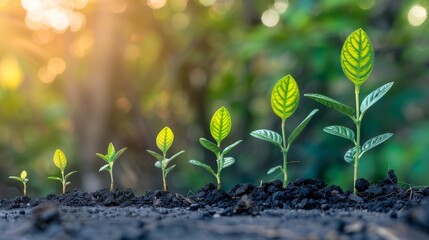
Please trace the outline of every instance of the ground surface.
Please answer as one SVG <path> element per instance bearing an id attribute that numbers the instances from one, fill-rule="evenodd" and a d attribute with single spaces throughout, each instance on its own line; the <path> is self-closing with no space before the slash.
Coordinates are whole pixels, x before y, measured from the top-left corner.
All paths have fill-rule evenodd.
<path id="1" fill-rule="evenodd" d="M 110 192 L 104 189 L 93 193 L 88 193 L 75 190 L 64 194 L 31 199 L 24 197 L 0 200 L 0 239 L 123 239 L 175 239 L 179 238 L 194 239 L 429 239 L 429 189 L 404 189 L 398 186 L 396 177 L 391 170 L 386 179 L 370 185 L 365 179 L 359 179 L 357 186 L 359 192 L 358 196 L 342 191 L 338 186 L 327 186 L 323 181 L 315 179 L 298 179 L 283 189 L 281 182 L 276 181 L 257 186 L 247 184 L 237 185 L 228 192 L 218 190 L 211 184 L 204 186 L 195 195 L 183 196 L 179 194 L 160 191 L 150 191 L 143 196 L 135 196 L 131 190 L 117 190 Z"/>

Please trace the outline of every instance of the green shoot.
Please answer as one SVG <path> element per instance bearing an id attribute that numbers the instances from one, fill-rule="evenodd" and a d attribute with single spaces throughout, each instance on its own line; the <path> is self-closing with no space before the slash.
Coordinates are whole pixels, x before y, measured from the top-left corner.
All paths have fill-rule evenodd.
<path id="1" fill-rule="evenodd" d="M 189 163 L 195 165 L 199 166 L 211 173 L 215 177 L 217 181 L 217 189 L 219 190 L 221 187 L 221 171 L 225 168 L 230 166 L 235 163 L 235 159 L 231 157 L 226 157 L 225 155 L 240 143 L 243 141 L 239 140 L 223 149 L 221 149 L 221 142 L 226 138 L 230 131 L 232 123 L 230 115 L 227 109 L 223 106 L 216 111 L 212 117 L 210 124 L 210 131 L 213 138 L 215 139 L 216 143 L 213 142 L 204 138 L 200 138 L 199 141 L 202 146 L 216 155 L 217 169 L 217 173 L 208 165 L 196 160 L 189 160 Z"/>
<path id="2" fill-rule="evenodd" d="M 23 170 L 18 178 L 18 176 L 9 176 L 10 179 L 13 179 L 19 181 L 23 183 L 23 195 L 26 196 L 27 196 L 27 190 L 26 183 L 30 180 L 27 177 L 27 172 L 24 170 Z"/>
<path id="3" fill-rule="evenodd" d="M 127 148 L 123 148 L 116 152 L 115 148 L 112 143 L 109 143 L 107 151 L 108 151 L 106 155 L 100 154 L 101 153 L 97 153 L 95 154 L 107 163 L 99 169 L 99 173 L 100 172 L 104 170 L 108 171 L 110 174 L 111 183 L 110 186 L 110 191 L 113 191 L 114 189 L 113 167 L 116 160 L 125 152 Z"/>
<path id="4" fill-rule="evenodd" d="M 279 80 L 275 85 L 272 91 L 271 98 L 271 105 L 274 113 L 280 117 L 282 121 L 281 127 L 282 135 L 270 130 L 262 129 L 253 131 L 249 134 L 254 137 L 271 143 L 279 147 L 283 155 L 283 165 L 275 166 L 268 170 L 267 174 L 271 174 L 277 171 L 283 173 L 284 180 L 283 185 L 285 188 L 288 180 L 287 169 L 287 155 L 292 143 L 307 125 L 313 116 L 317 113 L 318 109 L 314 109 L 291 133 L 286 140 L 285 127 L 286 119 L 290 117 L 296 110 L 299 102 L 299 89 L 295 80 L 291 75 L 287 75 Z"/>
<path id="5" fill-rule="evenodd" d="M 171 146 L 174 140 L 174 135 L 172 131 L 169 127 L 164 127 L 158 134 L 156 140 L 157 147 L 161 150 L 162 154 L 162 155 L 150 150 L 146 150 L 158 161 L 154 163 L 156 167 L 161 169 L 162 173 L 163 183 L 163 187 L 164 191 L 167 191 L 167 187 L 166 178 L 168 174 L 176 165 L 172 165 L 171 167 L 167 167 L 170 161 L 171 161 L 175 158 L 181 154 L 185 152 L 186 151 L 181 151 L 169 158 L 167 158 L 167 152 Z"/>
<path id="6" fill-rule="evenodd" d="M 53 161 L 56 167 L 60 169 L 61 173 L 61 177 L 56 177 L 52 176 L 48 177 L 48 179 L 61 181 L 60 182 L 62 183 L 62 193 L 64 194 L 66 191 L 66 186 L 70 184 L 72 182 L 68 182 L 67 179 L 73 174 L 77 172 L 78 171 L 73 171 L 65 175 L 65 168 L 67 164 L 67 159 L 65 154 L 59 149 L 58 148 L 55 152 L 53 159 Z"/>
<path id="7" fill-rule="evenodd" d="M 359 161 L 364 153 L 382 143 L 391 137 L 393 133 L 387 133 L 379 135 L 367 141 L 361 146 L 361 125 L 363 117 L 366 111 L 389 91 L 393 84 L 393 82 L 388 83 L 380 87 L 371 93 L 360 103 L 359 97 L 361 85 L 368 79 L 373 68 L 374 62 L 374 54 L 372 45 L 367 35 L 362 29 L 358 29 L 348 36 L 344 43 L 341 53 L 341 66 L 344 73 L 349 80 L 352 81 L 355 87 L 355 109 L 339 102 L 331 98 L 318 94 L 305 94 L 305 96 L 310 98 L 349 117 L 354 122 L 356 129 L 356 134 L 352 129 L 342 126 L 337 125 L 325 127 L 323 130 L 327 133 L 350 140 L 354 145 L 354 147 L 346 151 L 344 158 L 346 162 L 354 165 L 354 193 L 356 194 L 355 184 L 358 177 L 358 169 Z"/>

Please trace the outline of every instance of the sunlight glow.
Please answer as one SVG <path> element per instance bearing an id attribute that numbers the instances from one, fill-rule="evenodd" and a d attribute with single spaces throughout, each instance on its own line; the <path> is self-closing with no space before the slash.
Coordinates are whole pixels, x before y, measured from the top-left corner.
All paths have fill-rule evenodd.
<path id="1" fill-rule="evenodd" d="M 7 5 L 9 1 L 10 0 L 0 0 L 0 8 Z"/>
<path id="2" fill-rule="evenodd" d="M 166 5 L 166 0 L 147 0 L 147 3 L 150 8 L 155 9 L 159 9 Z"/>
<path id="3" fill-rule="evenodd" d="M 66 67 L 66 64 L 64 60 L 58 57 L 53 57 L 55 58 L 50 59 L 47 66 L 49 71 L 57 75 L 61 74 L 65 71 Z"/>
<path id="4" fill-rule="evenodd" d="M 264 11 L 261 17 L 261 20 L 264 25 L 268 27 L 272 27 L 276 26 L 279 22 L 280 18 L 279 12 L 276 12 L 278 11 L 271 9 L 267 9 L 269 10 Z"/>
<path id="5" fill-rule="evenodd" d="M 13 57 L 4 57 L 0 62 L 0 88 L 2 88 L 12 90 L 16 90 L 21 84 L 23 80 L 23 72 L 17 59 Z"/>
<path id="6" fill-rule="evenodd" d="M 425 8 L 419 5 L 415 5 L 409 10 L 408 15 L 408 20 L 410 24 L 411 25 L 415 27 L 419 26 L 424 23 L 427 17 L 427 12 Z"/>
<path id="7" fill-rule="evenodd" d="M 217 1 L 215 0 L 199 0 L 200 4 L 207 7 L 212 5 Z"/>
<path id="8" fill-rule="evenodd" d="M 287 0 L 276 0 L 273 6 L 273 8 L 281 14 L 285 12 L 288 8 L 289 4 Z"/>
<path id="9" fill-rule="evenodd" d="M 65 31 L 69 28 L 73 31 L 78 31 L 84 27 L 86 21 L 84 14 L 74 11 L 78 9 L 81 9 L 87 5 L 88 0 L 71 0 L 67 1 L 61 0 L 21 0 L 21 5 L 27 12 L 25 20 L 26 25 L 29 29 L 34 30 L 43 29 L 41 28 L 47 27 L 51 28 L 57 32 L 61 33 Z"/>

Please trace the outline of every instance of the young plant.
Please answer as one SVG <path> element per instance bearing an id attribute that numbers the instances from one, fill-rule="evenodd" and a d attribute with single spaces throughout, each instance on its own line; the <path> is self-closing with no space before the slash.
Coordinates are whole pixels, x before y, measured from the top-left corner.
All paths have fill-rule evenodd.
<path id="1" fill-rule="evenodd" d="M 67 164 L 67 159 L 65 154 L 59 149 L 57 149 L 54 154 L 53 161 L 56 167 L 60 169 L 61 173 L 61 178 L 52 176 L 48 177 L 48 179 L 61 181 L 60 182 L 62 183 L 62 193 L 64 194 L 66 191 L 66 186 L 70 184 L 72 182 L 68 182 L 67 179 L 73 174 L 77 172 L 78 171 L 73 171 L 65 175 L 64 171 Z"/>
<path id="2" fill-rule="evenodd" d="M 390 82 L 380 87 L 365 97 L 361 104 L 359 100 L 360 87 L 369 77 L 374 65 L 374 54 L 372 45 L 367 35 L 362 29 L 358 29 L 348 36 L 344 43 L 341 53 L 341 66 L 343 71 L 346 76 L 355 86 L 355 109 L 326 96 L 318 94 L 305 94 L 304 96 L 308 97 L 349 117 L 354 122 L 356 129 L 356 134 L 352 129 L 342 126 L 335 125 L 326 127 L 323 130 L 327 133 L 350 140 L 354 145 L 354 147 L 346 151 L 344 158 L 346 162 L 354 165 L 354 192 L 356 195 L 356 190 L 355 186 L 358 175 L 358 169 L 359 161 L 364 153 L 377 146 L 390 138 L 394 134 L 390 133 L 382 134 L 370 139 L 361 146 L 361 125 L 363 117 L 367 110 L 387 93 L 394 83 Z"/>
<path id="3" fill-rule="evenodd" d="M 113 167 L 116 160 L 125 152 L 127 148 L 123 148 L 116 152 L 115 148 L 112 143 L 109 143 L 107 151 L 108 151 L 106 155 L 104 155 L 100 153 L 97 153 L 95 154 L 107 163 L 99 169 L 99 173 L 100 172 L 104 170 L 108 171 L 110 174 L 111 183 L 110 186 L 110 191 L 113 191 L 114 189 Z"/>
<path id="4" fill-rule="evenodd" d="M 169 127 L 164 127 L 158 134 L 156 139 L 156 143 L 157 147 L 161 150 L 162 154 L 162 155 L 150 150 L 146 150 L 158 161 L 154 163 L 156 167 L 161 169 L 162 173 L 163 183 L 163 187 L 164 191 L 168 191 L 167 190 L 166 178 L 168 174 L 176 165 L 172 165 L 172 166 L 167 168 L 169 162 L 181 154 L 185 152 L 183 150 L 177 153 L 171 157 L 167 159 L 167 152 L 171 146 L 174 140 L 174 135 L 172 131 Z"/>
<path id="5" fill-rule="evenodd" d="M 13 179 L 19 181 L 23 183 L 23 195 L 26 196 L 27 196 L 27 190 L 26 183 L 30 180 L 27 177 L 27 172 L 24 170 L 23 170 L 18 178 L 18 176 L 9 176 L 10 179 Z"/>
<path id="6" fill-rule="evenodd" d="M 199 141 L 202 146 L 216 155 L 217 169 L 217 173 L 208 165 L 196 160 L 189 160 L 189 163 L 195 165 L 199 166 L 203 168 L 209 172 L 216 178 L 217 182 L 217 189 L 219 190 L 221 187 L 221 171 L 225 168 L 230 166 L 235 163 L 235 159 L 231 157 L 224 156 L 240 143 L 243 141 L 239 140 L 228 146 L 224 149 L 221 148 L 221 142 L 226 138 L 230 131 L 232 123 L 230 115 L 227 109 L 223 106 L 217 110 L 212 117 L 210 124 L 210 131 L 213 138 L 215 139 L 216 143 L 210 141 L 204 138 L 200 138 Z"/>
<path id="7" fill-rule="evenodd" d="M 277 171 L 283 173 L 284 180 L 283 183 L 283 187 L 286 187 L 288 178 L 287 171 L 287 155 L 292 143 L 310 121 L 313 116 L 317 113 L 318 109 L 314 109 L 292 132 L 286 141 L 285 126 L 286 119 L 290 117 L 296 111 L 299 101 L 299 89 L 295 80 L 291 75 L 287 75 L 279 80 L 275 85 L 272 91 L 271 98 L 271 106 L 274 113 L 280 117 L 282 121 L 281 127 L 282 135 L 270 130 L 262 129 L 253 131 L 249 134 L 254 137 L 271 143 L 279 147 L 283 155 L 283 165 L 275 166 L 268 170 L 267 174 L 271 174 Z"/>

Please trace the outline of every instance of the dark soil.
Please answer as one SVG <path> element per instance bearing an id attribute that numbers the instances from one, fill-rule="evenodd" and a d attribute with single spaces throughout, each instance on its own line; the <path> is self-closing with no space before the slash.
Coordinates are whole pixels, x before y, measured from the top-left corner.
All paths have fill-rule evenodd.
<path id="1" fill-rule="evenodd" d="M 429 188 L 417 189 L 405 189 L 398 186 L 396 177 L 393 171 L 389 171 L 386 178 L 376 183 L 370 184 L 366 179 L 358 179 L 356 185 L 359 192 L 356 196 L 349 192 L 345 192 L 338 186 L 328 186 L 320 179 L 298 179 L 283 188 L 280 181 L 267 182 L 259 186 L 248 184 L 240 184 L 235 186 L 228 192 L 217 190 L 215 185 L 207 184 L 193 195 L 183 196 L 179 194 L 161 191 L 149 191 L 143 196 L 135 196 L 131 189 L 110 191 L 105 189 L 90 193 L 75 190 L 63 194 L 31 199 L 27 197 L 0 200 L 0 220 L 6 219 L 0 223 L 0 239 L 16 239 L 40 235 L 40 239 L 48 238 L 65 239 L 131 239 L 183 237 L 195 239 L 214 239 L 220 237 L 246 239 L 250 237 L 257 239 L 274 238 L 303 238 L 386 239 L 394 239 L 404 233 L 404 239 L 429 239 L 429 202 Z M 25 223 L 23 229 L 13 229 L 19 221 Z M 2 235 L 2 231 L 11 235 Z"/>

